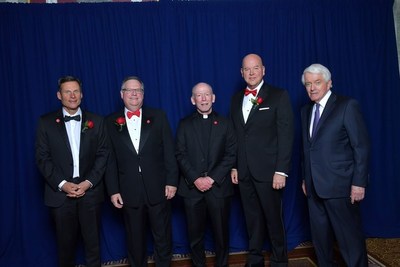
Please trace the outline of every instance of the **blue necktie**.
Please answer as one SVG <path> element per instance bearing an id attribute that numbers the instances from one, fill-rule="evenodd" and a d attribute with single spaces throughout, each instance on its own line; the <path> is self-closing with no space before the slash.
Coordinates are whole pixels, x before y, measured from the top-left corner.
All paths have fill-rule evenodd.
<path id="1" fill-rule="evenodd" d="M 312 133 L 311 137 L 313 137 L 316 131 L 317 126 L 320 118 L 320 113 L 319 109 L 320 105 L 321 104 L 315 103 L 315 109 L 313 125 L 312 129 Z"/>

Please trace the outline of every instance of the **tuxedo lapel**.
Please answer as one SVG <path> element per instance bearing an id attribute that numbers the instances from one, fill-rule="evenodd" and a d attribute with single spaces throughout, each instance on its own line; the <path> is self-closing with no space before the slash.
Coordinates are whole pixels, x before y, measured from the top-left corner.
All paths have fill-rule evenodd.
<path id="1" fill-rule="evenodd" d="M 142 150 L 149 136 L 152 125 L 154 122 L 154 117 L 150 115 L 148 115 L 145 108 L 142 108 L 142 114 L 141 129 L 139 146 L 138 153 Z"/>
<path id="2" fill-rule="evenodd" d="M 82 144 L 84 143 L 85 139 L 85 132 L 90 129 L 85 129 L 85 131 L 83 131 L 83 130 L 85 126 L 85 122 L 88 120 L 85 112 L 82 111 L 82 118 L 81 125 L 80 136 L 81 134 L 80 139 L 80 148 L 84 147 L 83 146 Z"/>
<path id="3" fill-rule="evenodd" d="M 127 121 L 123 127 L 122 125 L 122 130 L 120 131 L 117 130 L 118 134 L 119 134 L 121 139 L 123 143 L 125 143 L 128 148 L 135 154 L 137 154 L 136 149 L 135 149 L 131 139 L 129 133 L 127 126 Z M 119 118 L 125 118 L 124 110 L 122 110 L 114 119 L 114 123 L 116 123 L 118 117 Z M 115 127 L 121 127 L 116 125 Z"/>
<path id="4" fill-rule="evenodd" d="M 58 130 L 61 137 L 64 142 L 70 153 L 72 153 L 72 152 L 68 137 L 62 111 L 60 110 L 61 111 L 57 112 L 55 120 L 57 123 Z"/>
<path id="5" fill-rule="evenodd" d="M 267 85 L 264 83 L 262 87 L 260 89 L 258 95 L 257 93 L 257 98 L 261 98 L 263 101 L 263 103 L 266 99 L 268 94 Z M 247 121 L 248 123 L 254 113 L 258 112 L 259 108 L 259 105 L 254 105 L 254 103 L 248 117 Z M 243 118 L 243 115 L 242 116 Z"/>
<path id="6" fill-rule="evenodd" d="M 244 128 L 245 124 L 242 108 L 243 104 L 244 93 L 241 90 L 237 97 L 235 106 L 238 108 L 234 109 L 234 114 L 231 114 L 235 117 L 237 117 L 240 123 Z"/>

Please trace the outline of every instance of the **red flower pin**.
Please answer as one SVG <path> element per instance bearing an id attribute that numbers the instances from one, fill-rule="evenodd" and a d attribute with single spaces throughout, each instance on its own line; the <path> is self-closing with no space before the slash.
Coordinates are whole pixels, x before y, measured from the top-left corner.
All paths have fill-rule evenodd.
<path id="1" fill-rule="evenodd" d="M 261 97 L 257 97 L 253 99 L 251 99 L 251 101 L 253 104 L 253 105 L 257 106 L 263 102 L 263 99 Z"/>
<path id="2" fill-rule="evenodd" d="M 218 124 L 218 121 L 214 121 L 213 124 L 216 125 Z"/>
<path id="3" fill-rule="evenodd" d="M 125 125 L 126 125 L 126 121 L 124 117 L 118 117 L 115 122 L 115 124 L 119 127 L 118 130 L 120 133 Z"/>
<path id="4" fill-rule="evenodd" d="M 56 120 L 56 123 L 60 123 L 61 122 L 60 118 L 56 118 L 55 122 Z"/>
<path id="5" fill-rule="evenodd" d="M 82 129 L 82 133 L 84 133 L 87 129 L 91 129 L 94 128 L 94 124 L 93 121 L 89 120 L 87 120 L 86 122 L 85 120 L 84 127 Z"/>

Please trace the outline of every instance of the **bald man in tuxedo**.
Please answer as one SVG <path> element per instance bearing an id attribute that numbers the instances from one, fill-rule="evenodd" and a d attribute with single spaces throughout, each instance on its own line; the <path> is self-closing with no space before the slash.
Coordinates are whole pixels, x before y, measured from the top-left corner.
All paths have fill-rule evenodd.
<path id="1" fill-rule="evenodd" d="M 283 216 L 282 195 L 290 169 L 292 148 L 294 132 L 293 115 L 290 99 L 287 91 L 268 84 L 263 79 L 266 72 L 261 57 L 255 54 L 249 54 L 243 58 L 241 72 L 242 76 L 246 82 L 246 89 L 238 91 L 232 98 L 230 114 L 237 137 L 238 148 L 236 168 L 232 170 L 232 181 L 239 186 L 249 239 L 249 253 L 247 259 L 246 266 L 264 267 L 264 259 L 262 251 L 267 235 L 271 244 L 271 266 L 287 266 L 288 262 L 286 238 Z"/>

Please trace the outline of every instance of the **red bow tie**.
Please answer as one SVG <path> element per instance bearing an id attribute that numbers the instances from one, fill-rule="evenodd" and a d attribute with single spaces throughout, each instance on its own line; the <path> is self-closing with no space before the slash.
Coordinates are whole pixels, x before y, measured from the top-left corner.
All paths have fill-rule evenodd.
<path id="1" fill-rule="evenodd" d="M 247 88 L 245 90 L 245 94 L 244 92 L 245 96 L 246 96 L 250 94 L 253 94 L 251 95 L 256 96 L 257 92 L 257 90 L 255 89 L 251 90 Z"/>
<path id="2" fill-rule="evenodd" d="M 140 117 L 140 109 L 139 109 L 135 111 L 134 112 L 130 111 L 127 112 L 127 116 L 130 120 L 133 115 L 134 115 L 138 117 Z"/>

